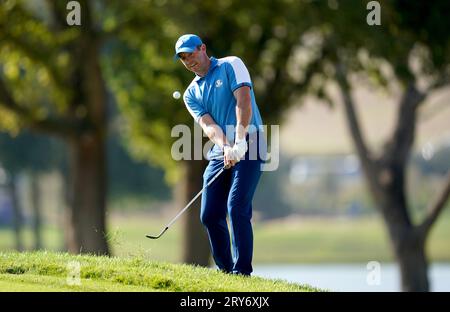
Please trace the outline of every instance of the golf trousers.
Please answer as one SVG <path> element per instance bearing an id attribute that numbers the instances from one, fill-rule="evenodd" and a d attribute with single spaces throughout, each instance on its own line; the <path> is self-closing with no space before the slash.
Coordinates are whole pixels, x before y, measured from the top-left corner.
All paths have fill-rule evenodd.
<path id="1" fill-rule="evenodd" d="M 252 215 L 252 200 L 261 175 L 263 162 L 260 157 L 249 157 L 250 150 L 265 148 L 265 140 L 250 140 L 249 149 L 243 159 L 234 166 L 224 171 L 204 192 L 202 197 L 200 218 L 202 223 L 206 228 L 208 234 L 212 255 L 219 269 L 226 272 L 248 275 L 252 272 L 253 240 L 253 234 L 251 221 Z M 223 160 L 210 160 L 203 176 L 203 186 L 224 166 Z M 229 222 L 229 228 L 227 222 L 227 214 Z"/>

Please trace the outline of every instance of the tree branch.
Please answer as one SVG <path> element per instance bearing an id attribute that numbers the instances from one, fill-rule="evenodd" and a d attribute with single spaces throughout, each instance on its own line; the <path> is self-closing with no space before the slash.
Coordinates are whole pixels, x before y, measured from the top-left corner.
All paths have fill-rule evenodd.
<path id="1" fill-rule="evenodd" d="M 427 215 L 419 226 L 419 230 L 423 235 L 424 238 L 429 234 L 430 230 L 437 219 L 443 210 L 448 199 L 450 195 L 450 171 L 447 175 L 444 186 L 441 191 L 431 203 L 428 207 L 427 211 L 429 211 Z"/>
<path id="2" fill-rule="evenodd" d="M 345 67 L 341 62 L 336 62 L 336 80 L 338 84 L 342 98 L 344 104 L 348 128 L 349 126 L 350 135 L 353 141 L 366 178 L 368 182 L 368 186 L 376 201 L 383 201 L 384 195 L 381 187 L 379 178 L 380 168 L 378 159 L 375 158 L 367 146 L 360 127 L 353 99 L 351 95 L 350 88 Z M 377 208 L 382 209 L 384 205 L 376 205 Z"/>
<path id="3" fill-rule="evenodd" d="M 351 136 L 353 139 L 357 152 L 360 157 L 363 167 L 370 168 L 373 164 L 372 155 L 370 150 L 366 145 L 359 123 L 353 99 L 350 92 L 350 86 L 347 78 L 347 74 L 344 65 L 340 63 L 336 65 L 336 79 L 338 84 L 340 88 L 341 95 L 344 105 Z"/>
<path id="4" fill-rule="evenodd" d="M 390 164 L 404 166 L 407 162 L 413 142 L 414 142 L 415 130 L 417 118 L 417 109 L 424 100 L 427 94 L 421 92 L 415 87 L 414 82 L 411 82 L 406 89 L 401 100 L 397 117 L 396 127 L 393 134 L 386 147 L 386 158 Z"/>

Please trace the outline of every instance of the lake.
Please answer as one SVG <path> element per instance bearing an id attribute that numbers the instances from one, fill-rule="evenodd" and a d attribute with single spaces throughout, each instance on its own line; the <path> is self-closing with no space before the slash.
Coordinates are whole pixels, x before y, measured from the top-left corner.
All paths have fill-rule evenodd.
<path id="1" fill-rule="evenodd" d="M 254 270 L 253 275 L 269 278 L 283 279 L 287 281 L 305 284 L 309 284 L 316 287 L 333 291 L 352 292 L 393 292 L 400 291 L 399 271 L 397 265 L 392 263 L 372 263 L 368 266 L 365 262 L 360 264 L 288 264 L 254 265 Z M 431 291 L 439 291 L 450 292 L 450 263 L 434 263 L 430 265 L 429 274 L 431 287 Z"/>

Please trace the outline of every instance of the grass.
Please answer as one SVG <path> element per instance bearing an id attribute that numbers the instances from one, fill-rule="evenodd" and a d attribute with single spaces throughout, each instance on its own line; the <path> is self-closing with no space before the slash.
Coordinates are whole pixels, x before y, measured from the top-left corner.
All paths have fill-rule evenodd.
<path id="1" fill-rule="evenodd" d="M 273 280 L 256 277 L 244 277 L 225 274 L 212 269 L 194 266 L 151 261 L 138 257 L 123 258 L 119 257 L 106 257 L 87 255 L 73 255 L 62 253 L 42 251 L 38 252 L 6 252 L 0 253 L 0 291 L 84 291 L 104 291 L 113 292 L 124 291 L 128 292 L 135 291 L 161 291 L 172 292 L 176 291 L 191 292 L 226 292 L 230 291 L 243 292 L 308 292 L 321 290 L 307 285 L 301 285 L 280 280 Z M 78 265 L 79 270 L 75 269 L 73 263 Z"/>
<path id="2" fill-rule="evenodd" d="M 378 217 L 352 219 L 326 219 L 310 218 L 290 219 L 267 222 L 254 221 L 254 264 L 275 263 L 335 263 L 366 262 L 372 260 L 387 262 L 394 261 L 384 226 Z M 150 240 L 144 237 L 148 233 L 152 234 L 159 233 L 170 217 L 164 218 L 151 215 L 125 215 L 113 214 L 109 219 L 109 232 L 107 236 L 114 256 L 124 257 L 139 257 L 151 260 L 175 263 L 181 263 L 183 248 L 183 217 L 176 223 L 159 240 Z M 448 242 L 450 235 L 450 214 L 444 214 L 436 223 L 428 240 L 427 248 L 429 259 L 436 262 L 450 262 L 450 248 Z M 50 250 L 62 250 L 62 244 L 61 231 L 55 228 L 45 228 L 44 235 L 44 246 Z M 14 241 L 12 231 L 8 229 L 0 229 L 0 250 L 12 250 Z M 32 243 L 32 233 L 28 229 L 24 234 L 24 239 L 27 249 L 31 249 Z"/>

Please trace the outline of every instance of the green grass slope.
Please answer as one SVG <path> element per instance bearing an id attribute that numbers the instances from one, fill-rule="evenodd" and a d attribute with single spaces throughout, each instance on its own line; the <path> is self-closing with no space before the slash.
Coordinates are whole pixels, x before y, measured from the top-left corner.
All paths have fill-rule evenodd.
<path id="1" fill-rule="evenodd" d="M 217 292 L 235 291 L 240 292 L 307 292 L 320 290 L 307 285 L 301 285 L 278 280 L 273 280 L 256 277 L 244 277 L 225 274 L 212 269 L 194 266 L 147 261 L 138 257 L 129 258 L 107 257 L 84 255 L 72 255 L 65 253 L 59 253 L 42 251 L 21 253 L 15 252 L 0 253 L 0 291 L 49 291 L 53 292 L 62 291 L 112 291 L 116 292 L 149 291 Z"/>

